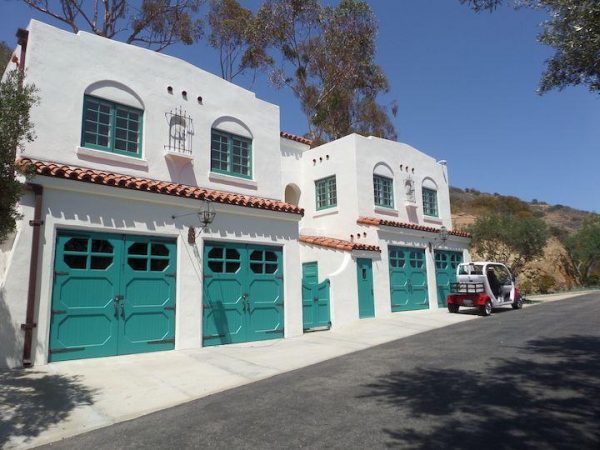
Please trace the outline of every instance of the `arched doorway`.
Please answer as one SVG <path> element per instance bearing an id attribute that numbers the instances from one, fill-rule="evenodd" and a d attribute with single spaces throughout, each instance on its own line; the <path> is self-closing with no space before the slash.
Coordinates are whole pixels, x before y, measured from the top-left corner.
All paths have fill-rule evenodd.
<path id="1" fill-rule="evenodd" d="M 296 206 L 299 204 L 301 193 L 300 189 L 295 183 L 291 183 L 286 186 L 284 196 L 285 198 L 285 202 Z"/>

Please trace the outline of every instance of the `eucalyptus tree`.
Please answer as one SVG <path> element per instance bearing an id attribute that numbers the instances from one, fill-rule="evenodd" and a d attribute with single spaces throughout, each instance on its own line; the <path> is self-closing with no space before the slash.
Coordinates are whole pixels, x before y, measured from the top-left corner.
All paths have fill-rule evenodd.
<path id="1" fill-rule="evenodd" d="M 202 35 L 202 21 L 197 16 L 203 0 L 59 0 L 21 0 L 32 8 L 65 24 L 72 29 L 75 33 L 82 29 L 110 39 L 118 39 L 131 44 L 137 44 L 160 51 L 175 43 L 192 44 Z"/>
<path id="2" fill-rule="evenodd" d="M 210 46 L 218 50 L 221 74 L 222 78 L 230 81 L 250 70 L 256 75 L 257 70 L 269 67 L 273 63 L 273 59 L 266 54 L 266 48 L 270 40 L 257 25 L 256 18 L 252 10 L 244 7 L 236 0 L 210 0 L 208 19 L 209 30 L 208 41 Z"/>
<path id="3" fill-rule="evenodd" d="M 538 37 L 539 42 L 555 49 L 554 55 L 546 61 L 546 67 L 541 79 L 538 92 L 542 94 L 554 89 L 561 90 L 569 86 L 582 85 L 587 87 L 591 92 L 600 93 L 600 1 L 595 0 L 458 0 L 462 3 L 468 4 L 476 11 L 493 10 L 502 4 L 506 3 L 516 7 L 527 7 L 548 12 L 548 19 L 542 25 L 542 30 Z"/>
<path id="4" fill-rule="evenodd" d="M 378 102 L 378 96 L 389 91 L 388 81 L 382 69 L 375 62 L 378 25 L 374 15 L 366 0 L 341 0 L 336 6 L 325 6 L 317 0 L 266 0 L 257 12 L 257 27 L 270 38 L 269 48 L 276 51 L 279 64 L 272 69 L 270 75 L 271 82 L 278 87 L 287 86 L 299 100 L 307 121 L 309 136 L 319 142 L 336 139 L 354 132 L 395 139 L 396 133 L 389 114 L 397 112 L 394 105 L 390 111 Z"/>

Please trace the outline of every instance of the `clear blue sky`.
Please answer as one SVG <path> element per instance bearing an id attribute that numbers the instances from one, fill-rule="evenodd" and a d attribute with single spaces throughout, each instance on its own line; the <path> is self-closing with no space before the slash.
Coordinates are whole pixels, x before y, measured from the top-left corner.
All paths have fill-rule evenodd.
<path id="1" fill-rule="evenodd" d="M 544 15 L 539 12 L 504 8 L 492 13 L 475 14 L 456 0 L 369 0 L 380 24 L 377 60 L 388 75 L 392 89 L 382 102 L 399 101 L 399 114 L 394 120 L 400 140 L 449 163 L 451 185 L 462 187 L 473 187 L 483 191 L 514 195 L 529 200 L 534 199 L 600 212 L 600 95 L 590 93 L 584 88 L 572 88 L 540 96 L 535 93 L 545 59 L 552 54 L 551 49 L 537 44 L 536 37 Z M 306 132 L 305 120 L 294 97 L 287 91 L 274 89 L 263 79 L 258 79 L 254 89 L 259 97 L 280 105 L 282 129 L 297 134 Z M 0 39 L 13 45 L 15 28 L 25 26 L 31 17 L 57 24 L 26 7 L 18 0 L 0 0 Z M 193 47 L 177 46 L 167 49 L 166 53 L 180 57 L 204 69 L 218 73 L 216 53 L 201 43 Z M 249 7 L 255 7 L 259 0 L 241 1 Z"/>

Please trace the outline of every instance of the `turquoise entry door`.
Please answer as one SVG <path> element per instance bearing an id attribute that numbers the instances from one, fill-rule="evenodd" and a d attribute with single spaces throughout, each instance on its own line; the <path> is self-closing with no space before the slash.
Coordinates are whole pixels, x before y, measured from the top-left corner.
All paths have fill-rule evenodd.
<path id="1" fill-rule="evenodd" d="M 438 306 L 443 307 L 447 307 L 447 297 L 450 292 L 450 284 L 456 282 L 457 279 L 456 274 L 457 267 L 462 261 L 462 252 L 442 251 L 435 251 L 436 280 L 438 300 Z"/>
<path id="2" fill-rule="evenodd" d="M 271 339 L 282 337 L 284 332 L 283 313 L 283 253 L 281 248 L 229 243 L 207 242 L 204 247 L 203 331 L 203 345 L 206 346 Z"/>
<path id="3" fill-rule="evenodd" d="M 425 309 L 429 307 L 428 299 L 427 278 L 425 260 L 425 250 L 421 249 L 405 247 L 395 247 L 389 246 L 389 255 L 390 289 L 391 306 L 392 312 Z"/>
<path id="4" fill-rule="evenodd" d="M 163 350 L 174 348 L 175 271 L 176 245 L 171 241 L 160 241 L 141 237 L 134 240 L 152 249 L 155 244 L 161 255 L 146 254 L 143 269 L 132 271 L 126 249 L 133 238 L 121 235 L 62 231 L 57 235 L 55 258 L 51 316 L 49 361 L 57 361 Z"/>
<path id="5" fill-rule="evenodd" d="M 304 331 L 331 327 L 330 316 L 330 284 L 328 279 L 320 283 L 318 281 L 318 262 L 303 263 L 302 293 L 303 307 L 303 327 Z"/>
<path id="6" fill-rule="evenodd" d="M 375 313 L 374 303 L 373 282 L 372 260 L 365 258 L 357 258 L 357 271 L 358 291 L 359 313 L 359 318 L 365 318 L 374 317 Z"/>

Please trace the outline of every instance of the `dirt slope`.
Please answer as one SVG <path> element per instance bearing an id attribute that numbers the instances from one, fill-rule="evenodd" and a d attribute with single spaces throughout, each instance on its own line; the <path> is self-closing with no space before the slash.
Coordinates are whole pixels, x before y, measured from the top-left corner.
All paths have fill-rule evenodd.
<path id="1" fill-rule="evenodd" d="M 569 274 L 565 263 L 566 251 L 562 242 L 568 235 L 577 231 L 585 217 L 591 213 L 560 205 L 550 205 L 538 201 L 526 202 L 514 197 L 483 193 L 474 189 L 466 189 L 450 188 L 453 228 L 464 230 L 479 217 L 493 211 L 509 211 L 517 214 L 522 213 L 531 214 L 544 220 L 548 225 L 551 233 L 542 258 L 529 264 L 524 270 L 519 279 L 518 283 L 523 290 L 530 292 L 551 292 L 575 286 L 575 280 Z M 474 260 L 479 255 L 473 254 Z"/>

